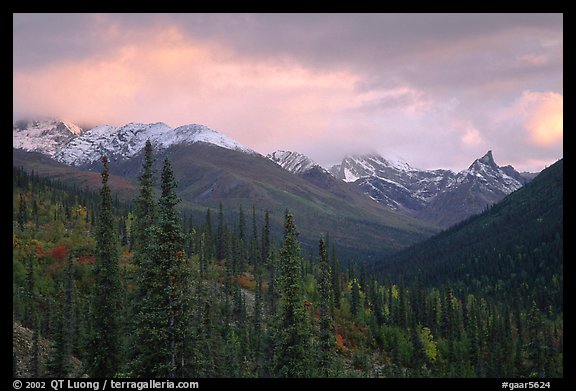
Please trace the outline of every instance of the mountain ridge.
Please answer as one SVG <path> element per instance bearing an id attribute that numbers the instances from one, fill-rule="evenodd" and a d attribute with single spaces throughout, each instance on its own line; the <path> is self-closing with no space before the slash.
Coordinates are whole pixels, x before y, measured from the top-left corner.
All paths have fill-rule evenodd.
<path id="1" fill-rule="evenodd" d="M 446 169 L 426 170 L 419 169 L 402 160 L 387 159 L 375 153 L 345 156 L 341 163 L 327 170 L 303 154 L 292 151 L 278 150 L 264 157 L 290 173 L 303 178 L 313 185 L 344 197 L 351 197 L 349 188 L 354 188 L 389 210 L 445 228 L 483 210 L 524 185 L 529 180 L 511 166 L 498 167 L 491 150 L 473 162 L 468 168 L 457 173 Z M 47 120 L 18 121 L 13 124 L 13 147 L 31 152 L 38 152 L 66 165 L 95 171 L 102 155 L 107 154 L 112 165 L 134 158 L 143 150 L 146 140 L 150 140 L 157 151 L 165 151 L 174 146 L 200 143 L 219 147 L 251 156 L 264 156 L 221 133 L 203 125 L 191 124 L 173 128 L 162 122 L 146 124 L 133 122 L 120 126 L 102 125 L 84 129 L 65 121 L 50 119 Z"/>
<path id="2" fill-rule="evenodd" d="M 49 156 L 55 160 L 71 166 L 83 166 L 92 164 L 100 159 L 103 154 L 107 154 L 110 160 L 119 160 L 131 158 L 143 149 L 146 141 L 150 140 L 157 149 L 164 149 L 177 144 L 191 144 L 199 142 L 216 145 L 228 149 L 241 151 L 251 155 L 258 153 L 225 135 L 204 125 L 194 124 L 188 124 L 173 128 L 162 122 L 151 123 L 147 124 L 131 122 L 122 126 L 100 125 L 84 130 L 77 126 L 60 120 L 47 119 L 49 120 L 17 121 L 13 126 L 13 147 L 31 152 L 39 152 Z"/>
<path id="3" fill-rule="evenodd" d="M 488 206 L 497 202 L 507 195 L 517 190 L 530 180 L 510 166 L 500 167 L 495 163 L 491 149 L 486 154 L 475 160 L 468 168 L 456 173 L 451 170 L 440 169 L 432 170 L 416 169 L 406 162 L 387 159 L 375 153 L 364 155 L 347 155 L 340 164 L 331 167 L 330 172 L 338 178 L 348 182 L 359 188 L 373 199 L 393 210 L 402 211 L 438 224 L 442 227 L 447 227 L 481 211 Z"/>

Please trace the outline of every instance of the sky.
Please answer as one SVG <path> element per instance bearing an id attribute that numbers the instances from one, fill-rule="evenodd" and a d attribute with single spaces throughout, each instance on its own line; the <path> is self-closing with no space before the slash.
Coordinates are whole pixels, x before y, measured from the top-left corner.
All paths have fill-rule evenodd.
<path id="1" fill-rule="evenodd" d="M 563 157 L 563 14 L 13 14 L 13 120 L 46 116 L 64 119 L 85 127 L 103 124 L 122 125 L 131 122 L 163 122 L 173 127 L 193 123 L 206 125 L 265 155 L 279 149 L 302 152 L 324 166 L 339 162 L 347 154 L 378 153 L 385 157 L 405 160 L 414 167 L 426 169 L 447 168 L 460 171 L 491 149 L 498 165 L 510 164 L 520 171 L 538 171 Z"/>

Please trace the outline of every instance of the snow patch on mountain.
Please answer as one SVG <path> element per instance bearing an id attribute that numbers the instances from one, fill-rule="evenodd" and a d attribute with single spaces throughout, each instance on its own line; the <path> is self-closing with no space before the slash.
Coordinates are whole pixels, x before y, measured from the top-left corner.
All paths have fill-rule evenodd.
<path id="1" fill-rule="evenodd" d="M 492 151 L 488 151 L 484 156 L 476 160 L 470 165 L 468 169 L 461 171 L 458 175 L 457 181 L 459 184 L 468 181 L 474 180 L 478 181 L 479 185 L 486 189 L 499 191 L 505 194 L 508 194 L 522 187 L 524 183 L 507 174 L 506 170 L 511 173 L 510 168 L 503 169 L 494 162 Z M 513 171 L 520 175 L 512 168 Z"/>
<path id="2" fill-rule="evenodd" d="M 333 166 L 329 171 L 338 178 L 348 182 L 354 182 L 361 178 L 377 177 L 386 178 L 390 172 L 404 173 L 408 176 L 412 176 L 411 173 L 422 171 L 411 166 L 406 162 L 400 159 L 386 159 L 374 153 L 366 155 L 350 155 L 345 157 L 341 164 Z"/>
<path id="3" fill-rule="evenodd" d="M 225 135 L 203 125 L 191 124 L 178 127 L 179 128 L 174 129 L 174 140 L 165 143 L 165 145 L 192 143 L 201 142 L 218 146 L 224 148 L 238 151 L 250 154 L 259 154 L 248 147 L 246 147 L 235 140 Z"/>
<path id="4" fill-rule="evenodd" d="M 328 173 L 327 171 L 311 159 L 301 153 L 281 150 L 279 150 L 267 155 L 267 158 L 273 161 L 289 172 L 296 174 L 303 174 L 316 167 L 322 171 Z"/>
<path id="5" fill-rule="evenodd" d="M 81 135 L 83 131 L 80 127 L 69 122 L 53 119 L 41 119 L 39 120 L 26 120 L 16 121 L 13 125 L 13 147 L 31 152 L 38 152 L 52 156 L 62 149 L 69 141 Z"/>
<path id="6" fill-rule="evenodd" d="M 510 166 L 500 167 L 494 161 L 492 152 L 488 151 L 485 155 L 473 162 L 468 168 L 457 173 L 450 170 L 424 170 L 415 168 L 403 160 L 386 159 L 376 154 L 346 156 L 341 163 L 332 167 L 330 171 L 335 177 L 352 184 L 376 201 L 394 210 L 402 210 L 414 214 L 422 214 L 436 218 L 443 216 L 443 223 L 450 224 L 482 210 L 487 205 L 498 201 L 507 195 L 523 186 L 528 180 Z"/>

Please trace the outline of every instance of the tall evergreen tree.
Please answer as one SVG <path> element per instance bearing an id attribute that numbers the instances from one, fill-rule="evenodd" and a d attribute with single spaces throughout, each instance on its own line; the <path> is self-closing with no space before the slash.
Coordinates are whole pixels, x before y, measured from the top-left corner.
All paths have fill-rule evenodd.
<path id="1" fill-rule="evenodd" d="M 255 272 L 256 276 L 255 295 L 254 307 L 253 316 L 253 344 L 254 358 L 258 368 L 261 355 L 262 331 L 262 272 L 258 267 Z"/>
<path id="2" fill-rule="evenodd" d="M 212 225 L 211 210 L 208 208 L 206 212 L 205 219 L 204 227 L 205 241 L 205 256 L 207 260 L 211 260 L 214 255 L 214 251 L 213 234 Z"/>
<path id="3" fill-rule="evenodd" d="M 147 312 L 147 341 L 155 350 L 147 356 L 141 357 L 145 375 L 157 377 L 174 377 L 181 376 L 186 365 L 187 319 L 189 308 L 188 296 L 189 272 L 184 253 L 184 237 L 176 206 L 180 202 L 174 190 L 177 185 L 171 167 L 170 161 L 166 157 L 161 177 L 161 195 L 158 205 L 158 225 L 149 228 L 150 242 L 145 250 L 149 258 L 149 269 L 146 277 L 149 281 L 151 289 L 147 293 L 144 301 Z"/>
<path id="4" fill-rule="evenodd" d="M 240 206 L 239 211 L 238 237 L 238 260 L 243 268 L 244 262 L 246 259 L 246 224 L 244 212 L 242 206 Z"/>
<path id="5" fill-rule="evenodd" d="M 351 293 L 351 300 L 350 307 L 352 315 L 356 316 L 358 313 L 360 309 L 360 289 L 359 284 L 356 278 L 354 278 L 352 282 Z"/>
<path id="6" fill-rule="evenodd" d="M 70 360 L 72 344 L 71 342 L 70 307 L 68 290 L 67 286 L 69 283 L 65 281 L 63 287 L 60 281 L 60 289 L 62 296 L 59 301 L 56 312 L 54 314 L 55 318 L 55 322 L 54 332 L 52 336 L 52 347 L 50 357 L 47 368 L 51 376 L 56 377 L 68 377 L 71 370 L 71 362 Z"/>
<path id="7" fill-rule="evenodd" d="M 136 264 L 142 267 L 145 260 L 145 256 L 142 251 L 147 245 L 151 239 L 147 228 L 156 224 L 156 207 L 154 197 L 154 177 L 153 166 L 154 162 L 152 146 L 150 140 L 147 140 L 144 151 L 143 173 L 139 178 L 140 189 L 139 194 L 135 201 L 135 220 L 133 225 L 134 249 L 134 259 Z"/>
<path id="8" fill-rule="evenodd" d="M 258 248 L 257 230 L 256 217 L 255 207 L 253 204 L 252 209 L 252 232 L 250 244 L 250 255 L 253 265 L 256 265 L 258 263 L 258 259 L 260 256 Z"/>
<path id="9" fill-rule="evenodd" d="M 24 306 L 23 323 L 26 327 L 32 327 L 33 325 L 34 317 L 36 313 L 35 280 L 34 265 L 35 257 L 31 251 L 26 253 L 26 289 Z"/>
<path id="10" fill-rule="evenodd" d="M 187 333 L 186 325 L 189 308 L 188 298 L 189 278 L 189 272 L 187 262 L 184 255 L 184 237 L 176 208 L 180 201 L 175 191 L 177 184 L 169 161 L 166 157 L 162 173 L 161 196 L 159 200 L 159 234 L 157 238 L 160 254 L 159 260 L 164 263 L 167 273 L 167 281 L 169 320 L 168 327 L 171 367 L 168 376 L 175 377 L 185 364 L 185 340 Z"/>
<path id="11" fill-rule="evenodd" d="M 153 240 L 151 228 L 156 225 L 156 204 L 153 191 L 154 179 L 153 166 L 154 162 L 152 145 L 148 139 L 145 146 L 145 152 L 143 166 L 143 171 L 139 178 L 140 188 L 139 194 L 135 201 L 135 218 L 133 226 L 133 234 L 134 240 L 133 249 L 136 268 L 136 276 L 137 288 L 133 302 L 132 314 L 134 318 L 133 331 L 131 370 L 134 375 L 141 376 L 152 376 L 154 361 L 151 357 L 157 356 L 157 349 L 151 342 L 151 337 L 154 333 L 155 322 L 153 309 L 156 304 L 150 296 L 156 287 L 156 276 L 153 272 L 155 265 L 151 265 L 151 258 L 147 252 L 148 247 Z"/>
<path id="12" fill-rule="evenodd" d="M 320 261 L 319 291 L 320 295 L 320 348 L 319 367 L 323 376 L 329 376 L 332 363 L 334 344 L 334 328 L 332 315 L 333 311 L 333 302 L 332 289 L 331 272 L 325 245 L 324 240 L 320 239 L 319 245 Z"/>
<path id="13" fill-rule="evenodd" d="M 224 232 L 224 227 L 223 206 L 221 201 L 219 205 L 217 230 L 216 245 L 217 252 L 216 255 L 219 260 L 225 259 L 226 254 L 226 242 Z"/>
<path id="14" fill-rule="evenodd" d="M 277 268 L 278 264 L 276 252 L 274 249 L 271 249 L 267 262 L 269 271 L 269 284 L 267 292 L 268 311 L 271 315 L 275 315 L 277 311 L 278 296 L 279 296 L 277 280 L 278 275 Z"/>
<path id="15" fill-rule="evenodd" d="M 334 297 L 334 302 L 335 308 L 340 308 L 340 298 L 341 294 L 340 277 L 340 265 L 338 260 L 336 256 L 336 250 L 333 244 L 332 247 L 332 254 L 331 258 L 332 272 L 332 282 Z"/>
<path id="16" fill-rule="evenodd" d="M 25 228 L 25 225 L 27 221 L 27 208 L 25 196 L 23 193 L 20 193 L 19 200 L 18 221 L 18 225 L 19 229 L 23 232 Z"/>
<path id="17" fill-rule="evenodd" d="M 108 185 L 109 173 L 108 160 L 105 155 L 102 159 L 103 164 L 101 198 L 101 208 L 97 226 L 94 271 L 94 286 L 93 303 L 92 332 L 87 365 L 89 374 L 93 377 L 112 377 L 118 372 L 121 362 L 120 313 L 121 309 L 119 305 L 120 301 L 118 261 L 118 238 L 114 230 L 114 221 L 112 211 L 112 200 L 111 191 Z"/>
<path id="18" fill-rule="evenodd" d="M 262 241 L 261 245 L 262 249 L 262 253 L 261 257 L 262 263 L 267 263 L 270 252 L 270 230 L 269 211 L 267 208 L 265 212 L 263 231 L 262 229 Z"/>
<path id="19" fill-rule="evenodd" d="M 273 367 L 275 375 L 279 377 L 307 377 L 310 373 L 309 357 L 310 335 L 308 324 L 308 317 L 305 310 L 304 303 L 302 273 L 302 263 L 299 244 L 297 238 L 297 234 L 293 216 L 286 210 L 284 240 L 280 256 L 281 264 L 280 291 L 282 296 L 280 301 L 276 333 L 274 337 L 274 354 Z"/>

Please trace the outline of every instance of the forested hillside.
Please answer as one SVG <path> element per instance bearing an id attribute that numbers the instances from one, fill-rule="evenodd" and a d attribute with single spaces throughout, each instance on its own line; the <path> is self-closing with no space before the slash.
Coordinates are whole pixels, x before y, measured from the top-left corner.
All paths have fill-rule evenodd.
<path id="1" fill-rule="evenodd" d="M 563 312 L 563 159 L 544 170 L 531 182 L 481 214 L 468 219 L 432 238 L 375 264 L 375 269 L 380 276 L 387 275 L 394 279 L 401 277 L 409 281 L 417 277 L 427 286 L 451 285 L 456 289 L 464 289 L 512 305 L 515 301 L 523 307 L 529 307 L 534 301 L 542 311 L 557 314 Z"/>
<path id="2" fill-rule="evenodd" d="M 509 280 L 519 282 L 518 300 L 508 295 L 512 288 L 501 288 L 508 281 L 485 273 L 477 281 L 449 273 L 442 280 L 424 272 L 422 261 L 414 260 L 420 272 L 403 274 L 408 269 L 381 269 L 377 275 L 363 261 L 341 265 L 330 237 L 318 231 L 316 254 L 301 254 L 298 232 L 299 216 L 285 212 L 283 239 L 277 241 L 270 235 L 269 212 L 250 205 L 222 205 L 216 210 L 207 210 L 204 221 L 192 221 L 180 212 L 175 179 L 169 160 L 165 160 L 161 173 L 152 173 L 152 150 L 148 148 L 141 172 L 139 196 L 128 205 L 117 201 L 107 184 L 108 172 L 105 163 L 100 194 L 44 179 L 15 166 L 13 172 L 13 317 L 35 333 L 30 361 L 14 357 L 14 372 L 34 376 L 69 376 L 73 357 L 80 359 L 88 376 L 192 377 L 563 377 L 562 267 L 562 232 L 550 242 L 558 247 L 539 249 L 553 260 L 542 257 L 536 269 L 525 269 Z M 17 368 L 21 362 L 39 363 L 43 338 L 50 341 L 49 357 L 32 368 Z M 508 201 L 512 205 L 496 206 L 490 212 L 500 211 L 503 220 L 525 204 Z M 474 252 L 478 265 L 494 266 L 492 252 Z M 542 224 L 554 221 L 562 228 L 562 212 L 538 215 Z M 516 244 L 531 243 L 549 231 L 526 231 L 529 236 Z M 453 241 L 453 255 L 464 255 L 470 243 Z M 540 293 L 520 300 L 523 284 Z M 551 188 L 535 179 L 526 189 Z M 239 217 L 232 224 L 224 217 L 232 211 Z M 495 216 L 492 229 L 506 229 Z M 523 258 L 510 260 L 512 265 L 533 256 L 526 251 Z M 533 270 L 550 271 L 532 277 Z M 153 183 L 160 183 L 160 192 L 155 191 Z M 475 269 L 465 266 L 472 277 Z"/>

